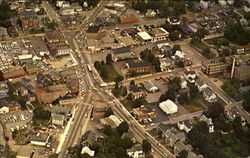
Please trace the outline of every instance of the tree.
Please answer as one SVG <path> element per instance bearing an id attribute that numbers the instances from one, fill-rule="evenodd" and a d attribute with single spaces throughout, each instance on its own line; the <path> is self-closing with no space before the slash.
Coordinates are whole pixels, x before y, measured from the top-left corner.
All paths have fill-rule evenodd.
<path id="1" fill-rule="evenodd" d="M 113 61 L 113 59 L 112 54 L 108 53 L 110 54 L 107 54 L 106 58 L 106 62 L 107 64 L 111 64 Z"/>
<path id="2" fill-rule="evenodd" d="M 219 118 L 220 114 L 223 114 L 224 112 L 224 108 L 221 104 L 217 103 L 216 103 L 212 104 L 212 105 L 208 107 L 208 109 L 205 114 L 208 118 Z"/>
<path id="3" fill-rule="evenodd" d="M 188 103 L 188 94 L 186 93 L 182 93 L 178 98 L 178 102 L 182 105 Z"/>
<path id="4" fill-rule="evenodd" d="M 241 122 L 241 117 L 237 116 L 238 117 L 234 117 L 236 118 L 234 119 L 232 124 L 234 129 L 237 129 L 242 127 Z"/>
<path id="5" fill-rule="evenodd" d="M 94 67 L 98 70 L 100 70 L 101 66 L 101 62 L 99 61 L 95 61 L 94 63 Z"/>
<path id="6" fill-rule="evenodd" d="M 4 77 L 2 71 L 0 71 L 0 81 L 4 81 Z"/>
<path id="7" fill-rule="evenodd" d="M 173 31 L 175 32 L 171 32 L 169 35 L 169 37 L 172 41 L 176 41 L 180 39 L 181 33 L 178 31 Z"/>
<path id="8" fill-rule="evenodd" d="M 200 40 L 206 37 L 204 36 L 207 36 L 209 34 L 207 30 L 203 28 L 199 28 L 201 29 L 198 29 L 196 33 L 194 34 L 195 38 L 199 41 L 202 41 Z"/>
<path id="9" fill-rule="evenodd" d="M 49 120 L 51 116 L 51 112 L 47 110 L 44 109 L 42 105 L 40 105 L 36 107 L 33 111 L 34 117 L 33 115 L 33 120 L 41 120 L 48 121 Z"/>
<path id="10" fill-rule="evenodd" d="M 117 128 L 117 133 L 122 136 L 124 132 L 125 133 L 128 132 L 129 128 L 129 126 L 127 122 L 125 121 L 124 121 L 121 123 L 120 124 Z"/>
<path id="11" fill-rule="evenodd" d="M 249 96 L 245 99 L 244 100 L 242 104 L 243 107 L 246 111 L 250 112 L 250 96 Z"/>
<path id="12" fill-rule="evenodd" d="M 50 155 L 49 158 L 58 158 L 58 154 L 54 153 Z"/>
<path id="13" fill-rule="evenodd" d="M 114 114 L 114 113 L 111 107 L 109 107 L 105 112 L 105 117 L 109 117 L 109 116 Z"/>
<path id="14" fill-rule="evenodd" d="M 130 85 L 135 85 L 135 81 L 133 79 L 130 83 Z"/>
<path id="15" fill-rule="evenodd" d="M 151 145 L 149 141 L 147 140 L 143 140 L 142 142 L 142 146 L 143 150 L 145 153 L 149 153 L 151 150 Z"/>
<path id="16" fill-rule="evenodd" d="M 125 78 L 123 76 L 119 75 L 113 80 L 117 83 L 123 80 Z"/>
<path id="17" fill-rule="evenodd" d="M 177 50 L 182 51 L 181 48 L 182 47 L 178 44 L 176 44 L 173 46 L 172 53 L 173 54 L 175 54 Z"/>
<path id="18" fill-rule="evenodd" d="M 112 127 L 108 125 L 104 125 L 103 131 L 105 135 L 106 133 L 107 136 L 111 136 L 113 132 L 113 131 Z"/>
<path id="19" fill-rule="evenodd" d="M 190 89 L 190 96 L 191 98 L 195 98 L 199 93 L 199 91 L 197 87 L 194 83 L 189 83 L 188 86 Z"/>
<path id="20" fill-rule="evenodd" d="M 105 67 L 101 67 L 101 69 L 100 76 L 105 79 L 108 77 L 108 72 L 106 68 Z"/>
<path id="21" fill-rule="evenodd" d="M 187 158 L 188 154 L 186 150 L 182 150 L 179 154 L 180 155 L 176 157 L 178 158 Z"/>

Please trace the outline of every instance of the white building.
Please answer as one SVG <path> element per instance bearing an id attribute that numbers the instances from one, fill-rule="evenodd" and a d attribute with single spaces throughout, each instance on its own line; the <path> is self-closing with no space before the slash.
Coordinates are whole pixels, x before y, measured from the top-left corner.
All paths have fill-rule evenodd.
<path id="1" fill-rule="evenodd" d="M 188 88 L 187 87 L 188 83 L 187 82 L 182 76 L 181 81 L 181 83 L 180 84 L 182 89 Z"/>
<path id="2" fill-rule="evenodd" d="M 81 153 L 81 154 L 85 154 L 85 153 L 92 157 L 94 157 L 95 153 L 95 151 L 90 149 L 90 148 L 86 146 L 82 148 Z"/>
<path id="3" fill-rule="evenodd" d="M 146 32 L 145 31 L 143 32 L 138 32 L 137 34 L 139 39 L 143 42 L 151 42 L 152 41 L 152 37 Z"/>
<path id="4" fill-rule="evenodd" d="M 172 101 L 168 99 L 169 100 L 160 103 L 159 106 L 166 114 L 173 114 L 177 112 L 178 110 L 178 106 Z"/>
<path id="5" fill-rule="evenodd" d="M 144 158 L 145 156 L 145 152 L 144 154 L 143 149 L 141 145 L 134 145 L 131 149 L 127 149 L 127 155 L 128 153 L 129 157 L 134 158 Z"/>
<path id="6" fill-rule="evenodd" d="M 59 56 L 68 55 L 73 52 L 71 48 L 67 46 L 59 46 L 61 47 L 57 47 L 55 51 L 55 56 Z"/>
<path id="7" fill-rule="evenodd" d="M 0 114 L 4 114 L 9 113 L 9 107 L 5 106 L 1 106 L 0 109 Z"/>
<path id="8" fill-rule="evenodd" d="M 214 132 L 214 125 L 211 118 L 207 118 L 204 114 L 202 114 L 199 120 L 199 121 L 203 121 L 206 122 L 209 128 L 209 132 L 211 133 Z"/>
<path id="9" fill-rule="evenodd" d="M 197 87 L 200 93 L 201 92 L 203 91 L 208 87 L 207 84 L 204 83 L 201 79 L 197 79 L 195 82 L 195 84 Z"/>
<path id="10" fill-rule="evenodd" d="M 192 83 L 195 83 L 195 78 L 196 80 L 197 75 L 195 71 L 190 71 L 186 70 L 185 72 L 184 70 L 184 75 L 185 79 Z"/>
<path id="11" fill-rule="evenodd" d="M 65 117 L 64 115 L 60 114 L 52 113 L 51 118 L 52 116 L 52 124 L 56 125 L 60 125 L 63 126 L 64 125 Z"/>
<path id="12" fill-rule="evenodd" d="M 184 52 L 177 50 L 174 56 L 170 56 L 175 60 L 183 60 L 185 58 L 186 54 Z"/>
<path id="13" fill-rule="evenodd" d="M 150 33 L 152 35 L 153 39 L 154 42 L 158 41 L 162 41 L 167 39 L 169 36 L 169 32 L 164 29 L 165 28 L 153 28 Z"/>
<path id="14" fill-rule="evenodd" d="M 144 83 L 144 87 L 149 93 L 153 93 L 158 91 L 160 89 L 158 87 L 154 85 L 151 81 L 148 81 Z"/>
<path id="15" fill-rule="evenodd" d="M 203 96 L 205 100 L 211 103 L 216 102 L 217 102 L 217 98 L 215 93 L 209 88 L 206 88 L 203 92 Z"/>

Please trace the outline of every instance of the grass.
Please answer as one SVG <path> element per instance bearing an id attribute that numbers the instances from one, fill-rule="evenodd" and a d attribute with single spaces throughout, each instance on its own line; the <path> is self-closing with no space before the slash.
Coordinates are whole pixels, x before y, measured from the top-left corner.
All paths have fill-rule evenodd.
<path id="1" fill-rule="evenodd" d="M 116 77 L 118 76 L 118 74 L 115 70 L 112 65 L 106 64 L 105 65 L 101 65 L 105 67 L 108 73 L 108 77 L 107 78 L 103 78 L 104 81 L 107 82 L 113 82 Z"/>
<path id="2" fill-rule="evenodd" d="M 136 107 L 137 107 L 139 106 L 135 105 L 139 103 L 134 100 L 123 99 L 125 100 L 121 100 L 121 102 L 125 107 L 126 108 L 129 110 L 131 110 Z M 145 105 L 143 106 L 148 105 L 148 102 L 143 98 L 138 99 L 140 100 L 139 104 L 140 102 L 140 105 Z"/>
<path id="3" fill-rule="evenodd" d="M 194 45 L 202 51 L 205 51 L 203 50 L 208 49 L 208 46 L 201 42 L 197 41 L 195 41 Z"/>
<path id="4" fill-rule="evenodd" d="M 207 105 L 207 104 L 203 98 L 202 96 L 198 96 L 194 98 L 190 100 L 191 101 L 187 104 L 189 105 L 184 105 L 184 106 L 190 113 L 200 111 L 205 109 L 201 104 L 201 102 Z"/>
<path id="5" fill-rule="evenodd" d="M 223 44 L 225 46 L 229 45 L 229 43 L 228 39 L 227 39 L 224 37 L 216 37 L 218 38 L 209 39 L 205 40 L 208 44 L 213 45 L 217 48 L 220 48 Z"/>

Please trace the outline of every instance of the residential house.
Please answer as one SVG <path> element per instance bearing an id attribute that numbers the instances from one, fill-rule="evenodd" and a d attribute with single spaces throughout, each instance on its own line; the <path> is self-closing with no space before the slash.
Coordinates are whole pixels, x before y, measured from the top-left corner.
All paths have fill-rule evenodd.
<path id="1" fill-rule="evenodd" d="M 129 85 L 128 90 L 131 95 L 132 95 L 132 99 L 134 99 L 132 100 L 140 98 L 144 96 L 145 96 L 145 92 L 144 91 L 143 92 L 141 88 L 136 85 Z"/>
<path id="2" fill-rule="evenodd" d="M 114 115 L 111 115 L 108 117 L 100 119 L 101 124 L 104 125 L 109 125 L 113 128 L 115 128 L 119 126 L 120 124 L 121 122 L 122 124 L 122 120 L 121 120 Z"/>
<path id="3" fill-rule="evenodd" d="M 4 114 L 9 113 L 9 107 L 5 105 L 0 105 L 0 114 Z"/>
<path id="4" fill-rule="evenodd" d="M 150 63 L 145 61 L 130 60 L 126 62 L 125 65 L 125 74 L 130 75 L 134 73 L 150 73 L 152 70 L 151 64 Z"/>
<path id="5" fill-rule="evenodd" d="M 184 75 L 185 79 L 192 83 L 195 83 L 195 79 L 197 78 L 196 72 L 194 71 L 190 71 L 186 70 L 185 72 L 184 70 Z"/>
<path id="6" fill-rule="evenodd" d="M 180 25 L 180 18 L 179 17 L 175 17 L 173 16 L 167 19 L 167 21 L 172 25 Z"/>
<path id="7" fill-rule="evenodd" d="M 75 13 L 79 13 L 82 12 L 82 7 L 78 4 L 80 3 L 71 3 L 71 8 L 73 8 Z"/>
<path id="8" fill-rule="evenodd" d="M 57 125 L 63 126 L 64 125 L 65 117 L 63 114 L 52 113 L 51 116 L 52 120 L 52 124 Z"/>
<path id="9" fill-rule="evenodd" d="M 147 12 L 145 14 L 146 17 L 151 18 L 156 16 L 156 12 L 154 10 L 148 9 L 147 8 Z"/>
<path id="10" fill-rule="evenodd" d="M 135 55 L 131 50 L 129 47 L 121 47 L 119 48 L 113 49 L 112 52 L 113 50 L 112 57 L 113 55 L 113 60 L 115 61 L 123 59 L 127 59 L 135 57 L 134 55 Z"/>
<path id="11" fill-rule="evenodd" d="M 203 155 L 198 155 L 191 151 L 189 152 L 188 153 L 187 158 L 204 158 Z"/>
<path id="12" fill-rule="evenodd" d="M 177 50 L 173 56 L 171 56 L 172 59 L 177 60 L 184 60 L 186 55 L 185 53 L 179 50 Z"/>
<path id="13" fill-rule="evenodd" d="M 159 91 L 159 88 L 152 83 L 152 81 L 146 81 L 146 83 L 145 81 L 143 85 L 144 87 L 147 91 L 147 92 L 152 93 Z"/>
<path id="14" fill-rule="evenodd" d="M 209 88 L 206 88 L 203 92 L 203 96 L 205 100 L 211 103 L 216 102 L 217 102 L 217 98 L 215 93 Z"/>
<path id="15" fill-rule="evenodd" d="M 212 118 L 207 118 L 203 113 L 199 119 L 199 121 L 203 121 L 206 122 L 209 128 L 209 133 L 213 133 L 214 131 L 214 125 L 212 121 Z"/>
<path id="16" fill-rule="evenodd" d="M 192 148 L 190 146 L 186 145 L 179 141 L 176 143 L 175 142 L 174 149 L 174 155 L 178 156 L 180 153 L 180 152 L 184 150 L 188 152 L 192 150 Z"/>
<path id="17" fill-rule="evenodd" d="M 168 146 L 173 147 L 176 142 L 178 141 L 178 137 L 170 130 L 167 130 L 164 134 L 165 142 Z"/>
<path id="18" fill-rule="evenodd" d="M 172 101 L 168 99 L 167 101 L 162 101 L 164 102 L 159 103 L 159 108 L 160 106 L 161 110 L 167 114 L 172 114 L 177 113 L 178 110 L 178 106 Z"/>
<path id="19" fill-rule="evenodd" d="M 182 89 L 188 88 L 187 87 L 188 83 L 187 82 L 183 77 L 181 77 L 181 81 L 180 84 Z"/>
<path id="20" fill-rule="evenodd" d="M 95 153 L 95 151 L 90 149 L 90 148 L 86 146 L 82 148 L 81 153 L 81 154 L 85 154 L 85 153 L 91 157 L 94 157 Z"/>
<path id="21" fill-rule="evenodd" d="M 167 31 L 163 28 L 152 28 L 152 30 L 150 32 L 151 37 L 152 37 L 154 42 L 159 41 L 166 40 L 169 36 L 169 32 Z"/>
<path id="22" fill-rule="evenodd" d="M 128 157 L 135 158 L 145 158 L 145 152 L 144 154 L 143 149 L 141 145 L 139 144 L 135 145 L 130 149 L 127 149 L 127 154 L 130 156 Z"/>
<path id="23" fill-rule="evenodd" d="M 2 27 L 0 27 L 0 39 L 2 39 L 2 40 L 6 38 L 7 36 L 8 38 L 8 33 L 6 28 Z"/>
<path id="24" fill-rule="evenodd" d="M 0 83 L 0 99 L 6 98 L 9 97 L 9 90 L 7 82 L 3 81 L 1 82 Z"/>
<path id="25" fill-rule="evenodd" d="M 208 87 L 207 84 L 202 81 L 202 79 L 197 79 L 195 82 L 195 84 L 197 87 L 200 93 L 201 92 L 202 92 Z"/>
<path id="26" fill-rule="evenodd" d="M 193 125 L 193 124 L 192 120 L 182 120 L 184 121 L 179 121 L 177 124 L 179 130 L 183 130 L 187 133 L 192 129 Z"/>
<path id="27" fill-rule="evenodd" d="M 167 57 L 166 58 L 162 58 L 158 59 L 160 60 L 160 65 L 161 71 L 163 71 L 172 70 L 174 66 L 174 61 L 171 59 Z"/>
<path id="28" fill-rule="evenodd" d="M 12 67 L 2 70 L 3 76 L 3 77 L 5 80 L 10 79 L 16 78 L 26 75 L 26 73 L 22 67 L 20 66 L 14 66 L 16 67 Z"/>
<path id="29" fill-rule="evenodd" d="M 143 105 L 140 107 L 132 109 L 132 114 L 135 116 L 136 120 L 141 121 L 147 120 L 149 119 L 153 119 L 157 116 L 156 115 L 155 109 L 153 109 L 149 107 L 144 107 L 144 105 Z"/>
<path id="30" fill-rule="evenodd" d="M 22 29 L 25 30 L 32 29 L 36 29 L 40 27 L 39 21 L 38 17 L 34 11 L 30 11 L 24 10 L 19 13 L 19 18 L 21 26 Z"/>

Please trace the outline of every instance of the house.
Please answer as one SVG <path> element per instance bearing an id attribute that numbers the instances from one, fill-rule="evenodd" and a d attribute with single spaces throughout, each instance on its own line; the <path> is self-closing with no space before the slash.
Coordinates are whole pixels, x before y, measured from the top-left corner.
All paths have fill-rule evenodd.
<path id="1" fill-rule="evenodd" d="M 126 59 L 133 58 L 135 54 L 133 53 L 129 47 L 122 47 L 118 48 L 111 50 L 113 51 L 112 56 L 113 56 L 113 60 L 115 61 L 123 59 Z"/>
<path id="2" fill-rule="evenodd" d="M 164 134 L 167 130 L 172 129 L 176 129 L 177 128 L 176 124 L 166 124 L 160 123 L 157 127 L 156 129 L 158 133 L 160 133 L 162 138 L 164 138 Z"/>
<path id="3" fill-rule="evenodd" d="M 0 114 L 4 114 L 9 113 L 9 107 L 4 105 L 0 105 Z"/>
<path id="4" fill-rule="evenodd" d="M 185 79 L 192 83 L 194 83 L 197 76 L 195 71 L 191 71 L 187 70 L 185 72 L 184 70 L 184 75 Z"/>
<path id="5" fill-rule="evenodd" d="M 164 134 L 165 142 L 168 146 L 173 147 L 176 142 L 178 141 L 178 137 L 170 130 L 167 130 Z"/>
<path id="6" fill-rule="evenodd" d="M 178 109 L 178 106 L 172 101 L 168 99 L 167 101 L 162 101 L 164 102 L 159 103 L 159 106 L 162 110 L 164 112 L 167 114 L 172 114 L 177 113 Z"/>
<path id="7" fill-rule="evenodd" d="M 241 64 L 243 65 L 237 66 L 235 67 L 233 77 L 240 80 L 249 80 L 250 78 L 250 73 L 249 69 L 250 71 L 250 66 L 245 64 Z"/>
<path id="8" fill-rule="evenodd" d="M 148 9 L 147 8 L 147 12 L 145 14 L 146 17 L 151 18 L 156 16 L 156 12 L 154 10 Z"/>
<path id="9" fill-rule="evenodd" d="M 63 34 L 61 34 L 63 33 L 57 30 L 53 30 L 55 31 L 46 31 L 45 34 L 45 38 L 48 43 L 54 43 L 61 42 L 65 42 L 65 38 Z"/>
<path id="10" fill-rule="evenodd" d="M 135 116 L 136 120 L 141 121 L 142 121 L 149 119 L 153 119 L 157 116 L 156 115 L 155 109 L 154 109 L 148 107 L 144 107 L 143 105 L 140 107 L 132 109 L 132 114 Z"/>
<path id="11" fill-rule="evenodd" d="M 19 15 L 20 24 L 22 29 L 25 30 L 32 29 L 36 29 L 40 27 L 39 21 L 38 17 L 34 11 L 30 11 L 24 10 L 20 12 Z"/>
<path id="12" fill-rule="evenodd" d="M 203 96 L 205 100 L 211 103 L 216 102 L 217 102 L 217 98 L 215 93 L 209 88 L 206 88 L 203 92 Z"/>
<path id="13" fill-rule="evenodd" d="M 86 37 L 89 39 L 97 38 L 99 35 L 101 30 L 101 26 L 100 26 L 92 25 L 94 26 L 89 26 L 86 32 Z"/>
<path id="14" fill-rule="evenodd" d="M 125 74 L 140 73 L 150 73 L 152 69 L 151 66 L 151 64 L 149 62 L 136 60 L 128 60 L 125 64 L 125 72 L 126 70 Z"/>
<path id="15" fill-rule="evenodd" d="M 193 125 L 193 124 L 192 120 L 182 120 L 184 121 L 179 121 L 177 124 L 179 130 L 183 130 L 187 133 L 192 129 Z"/>
<path id="16" fill-rule="evenodd" d="M 175 16 L 168 18 L 167 21 L 172 25 L 180 25 L 180 18 L 178 17 L 173 17 Z"/>
<path id="17" fill-rule="evenodd" d="M 146 32 L 145 31 L 143 32 L 138 32 L 137 34 L 137 38 L 138 36 L 139 40 L 145 43 L 151 42 L 152 41 L 152 37 Z"/>
<path id="18" fill-rule="evenodd" d="M 177 50 L 173 56 L 171 56 L 172 59 L 177 60 L 183 60 L 185 57 L 187 55 L 183 52 L 179 50 Z"/>
<path id="19" fill-rule="evenodd" d="M 75 9 L 74 10 L 75 15 L 77 13 L 82 12 L 82 7 L 78 4 L 80 3 L 71 3 L 71 8 Z"/>
<path id="20" fill-rule="evenodd" d="M 0 99 L 6 98 L 9 97 L 9 90 L 7 82 L 3 81 L 1 82 L 0 83 Z"/>
<path id="21" fill-rule="evenodd" d="M 161 41 L 157 41 L 156 44 L 158 49 L 162 49 L 164 45 L 165 46 L 170 48 L 167 49 L 171 51 L 172 49 L 169 45 L 169 44 L 167 40 L 163 40 Z M 164 52 L 163 49 L 162 52 Z"/>
<path id="22" fill-rule="evenodd" d="M 0 27 L 0 39 L 6 39 L 4 38 L 8 37 L 8 33 L 6 28 L 2 27 Z"/>
<path id="23" fill-rule="evenodd" d="M 209 133 L 213 133 L 214 131 L 214 125 L 212 121 L 212 118 L 207 118 L 203 113 L 199 119 L 199 121 L 203 121 L 206 122 L 209 128 Z"/>
<path id="24" fill-rule="evenodd" d="M 181 77 L 181 81 L 180 84 L 182 89 L 188 88 L 187 87 L 188 83 L 187 82 L 183 77 Z"/>
<path id="25" fill-rule="evenodd" d="M 81 154 L 85 154 L 85 153 L 89 155 L 90 157 L 94 157 L 95 153 L 95 151 L 90 149 L 90 148 L 86 146 L 82 148 L 81 153 Z"/>
<path id="26" fill-rule="evenodd" d="M 123 15 L 120 15 L 119 20 L 120 24 L 134 23 L 139 21 L 138 20 L 137 17 L 133 14 L 127 14 Z"/>
<path id="27" fill-rule="evenodd" d="M 115 115 L 111 115 L 108 117 L 100 119 L 101 124 L 104 125 L 109 125 L 113 128 L 115 128 L 119 126 L 120 124 L 121 122 L 122 124 L 122 120 L 118 119 Z"/>
<path id="28" fill-rule="evenodd" d="M 158 59 L 160 60 L 160 65 L 161 71 L 166 71 L 170 69 L 173 69 L 174 63 L 175 62 L 171 59 L 167 57 L 166 58 L 162 58 Z"/>
<path id="29" fill-rule="evenodd" d="M 144 158 L 145 156 L 145 152 L 144 154 L 143 149 L 141 145 L 139 144 L 134 145 L 131 149 L 127 149 L 127 155 L 128 153 L 129 157 L 134 158 Z"/>
<path id="30" fill-rule="evenodd" d="M 75 9 L 72 7 L 64 7 L 60 9 L 60 14 L 64 16 L 69 15 L 74 15 L 75 13 Z"/>
<path id="31" fill-rule="evenodd" d="M 151 32 L 150 30 L 150 34 L 152 37 L 154 42 L 158 41 L 162 41 L 163 39 L 163 41 L 167 39 L 169 36 L 169 32 L 167 31 L 163 28 L 152 28 Z"/>
<path id="32" fill-rule="evenodd" d="M 147 92 L 152 93 L 159 91 L 159 88 L 156 86 L 150 81 L 146 81 L 145 83 L 144 81 L 144 85 L 143 83 L 145 90 L 146 88 Z"/>
<path id="33" fill-rule="evenodd" d="M 143 92 L 141 88 L 136 85 L 129 85 L 128 90 L 131 95 L 132 95 L 132 99 L 134 99 L 132 100 L 140 98 L 144 96 L 145 96 L 145 92 Z"/>
<path id="34" fill-rule="evenodd" d="M 184 150 L 188 152 L 192 150 L 192 148 L 186 145 L 179 141 L 176 143 L 175 142 L 174 149 L 174 155 L 178 156 L 180 153 L 180 152 Z"/>
<path id="35" fill-rule="evenodd" d="M 2 70 L 3 76 L 3 77 L 5 80 L 10 79 L 16 78 L 26 75 L 26 73 L 23 68 L 24 67 L 18 66 L 14 66 L 16 67 L 12 67 Z"/>
<path id="36" fill-rule="evenodd" d="M 30 143 L 32 144 L 30 145 L 43 146 L 47 146 L 49 141 L 50 135 L 46 133 L 37 133 L 36 135 L 32 137 Z"/>
<path id="37" fill-rule="evenodd" d="M 193 152 L 191 151 L 189 152 L 188 153 L 187 158 L 204 158 L 203 155 L 197 155 Z"/>
<path id="38" fill-rule="evenodd" d="M 64 125 L 65 117 L 63 114 L 52 113 L 51 116 L 52 120 L 52 124 L 57 125 L 63 126 Z"/>
<path id="39" fill-rule="evenodd" d="M 195 82 L 195 84 L 197 87 L 200 93 L 201 92 L 202 92 L 208 87 L 207 84 L 202 81 L 202 79 L 197 79 Z"/>

